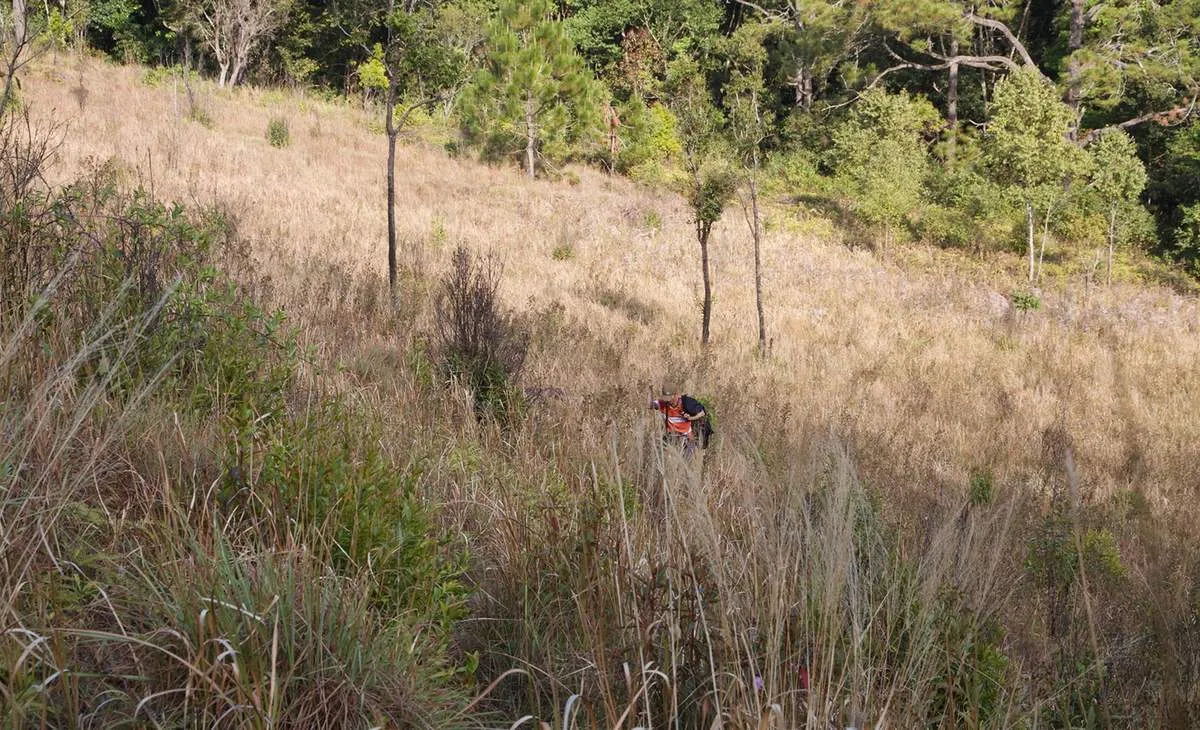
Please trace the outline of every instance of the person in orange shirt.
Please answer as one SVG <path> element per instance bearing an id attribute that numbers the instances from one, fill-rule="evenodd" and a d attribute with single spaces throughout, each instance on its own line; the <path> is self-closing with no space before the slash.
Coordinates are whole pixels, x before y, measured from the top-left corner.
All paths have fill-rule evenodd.
<path id="1" fill-rule="evenodd" d="M 677 439 L 682 443 L 685 453 L 690 456 L 694 451 L 698 441 L 696 423 L 705 418 L 706 414 L 704 407 L 699 401 L 672 388 L 663 388 L 663 397 L 650 401 L 650 408 L 657 410 L 663 415 L 665 432 L 664 439 L 673 438 Z"/>

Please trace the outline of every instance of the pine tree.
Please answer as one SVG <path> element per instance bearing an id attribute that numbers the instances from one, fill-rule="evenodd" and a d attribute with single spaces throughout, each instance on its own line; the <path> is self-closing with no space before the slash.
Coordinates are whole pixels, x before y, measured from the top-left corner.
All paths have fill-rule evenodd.
<path id="1" fill-rule="evenodd" d="M 571 144 L 583 138 L 599 124 L 601 89 L 574 50 L 562 24 L 552 17 L 554 7 L 550 0 L 505 0 L 488 30 L 486 62 L 464 93 L 460 103 L 463 126 L 469 140 L 483 145 L 485 152 L 495 156 L 520 153 L 527 176 L 534 177 L 540 162 L 547 157 L 564 156 Z"/>

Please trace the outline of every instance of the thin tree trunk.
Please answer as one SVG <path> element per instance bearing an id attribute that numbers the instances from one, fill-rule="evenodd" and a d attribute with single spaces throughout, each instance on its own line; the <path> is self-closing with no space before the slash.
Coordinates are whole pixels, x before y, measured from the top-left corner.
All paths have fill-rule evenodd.
<path id="1" fill-rule="evenodd" d="M 537 139 L 536 118 L 532 92 L 526 92 L 525 111 L 526 143 L 525 158 L 527 175 L 531 178 L 535 178 L 536 143 Z"/>
<path id="2" fill-rule="evenodd" d="M 1035 271 L 1035 267 L 1034 228 L 1034 213 L 1032 205 L 1029 201 L 1025 203 L 1026 211 L 1027 235 L 1029 267 L 1029 281 L 1033 284 Z"/>
<path id="3" fill-rule="evenodd" d="M 395 160 L 397 136 L 398 132 L 394 118 L 394 114 L 397 92 L 396 85 L 389 80 L 385 109 L 386 118 L 385 125 L 388 143 L 387 180 L 386 200 L 388 227 L 388 272 L 389 290 L 394 298 L 396 285 L 397 269 L 395 205 Z"/>
<path id="4" fill-rule="evenodd" d="M 702 259 L 702 270 L 704 293 L 702 309 L 702 347 L 707 348 L 710 338 L 710 327 L 712 300 L 711 291 L 711 281 L 709 265 L 708 244 L 711 231 L 711 224 L 701 223 L 698 228 Z"/>
<path id="5" fill-rule="evenodd" d="M 386 69 L 388 84 L 385 100 L 385 130 L 388 142 L 388 154 L 386 178 L 386 197 L 388 234 L 388 273 L 389 293 L 394 302 L 396 294 L 397 265 L 396 244 L 395 197 L 395 161 L 397 130 L 394 115 L 398 89 L 390 66 Z M 395 0 L 389 0 L 388 11 L 387 44 L 390 49 L 392 41 L 392 32 L 391 19 L 395 12 Z"/>
<path id="6" fill-rule="evenodd" d="M 766 340 L 765 323 L 762 290 L 761 249 L 761 217 L 757 193 L 757 182 L 752 174 L 749 180 L 749 188 L 752 211 L 752 232 L 754 248 L 755 289 L 758 324 L 759 353 L 762 357 L 766 352 Z"/>
<path id="7" fill-rule="evenodd" d="M 229 74 L 230 66 L 229 62 L 219 63 L 219 73 L 218 84 L 219 88 L 223 88 L 226 86 L 227 78 Z"/>
<path id="8" fill-rule="evenodd" d="M 1109 218 L 1108 241 L 1108 253 L 1106 279 L 1106 286 L 1111 286 L 1113 263 L 1115 244 L 1116 222 L 1117 208 L 1115 202 L 1110 210 Z"/>
<path id="9" fill-rule="evenodd" d="M 18 48 L 24 44 L 27 39 L 26 0 L 12 0 L 13 32 L 14 47 Z"/>
<path id="10" fill-rule="evenodd" d="M 1073 141 L 1078 135 L 1080 109 L 1081 69 L 1075 53 L 1083 47 L 1083 34 L 1085 21 L 1084 0 L 1071 0 L 1071 9 L 1069 30 L 1068 49 L 1070 56 L 1068 64 L 1068 84 L 1066 102 L 1073 114 L 1070 137 Z"/>
<path id="11" fill-rule="evenodd" d="M 1037 264 L 1037 280 L 1039 280 L 1042 272 L 1044 255 L 1048 237 L 1048 229 L 1050 217 L 1050 210 L 1048 209 L 1043 219 L 1043 228 Z"/>
<path id="12" fill-rule="evenodd" d="M 958 88 L 959 66 L 956 62 L 950 64 L 948 71 L 947 104 L 947 125 L 948 129 L 947 148 L 947 162 L 953 167 L 956 157 L 956 148 L 958 128 Z M 955 58 L 958 54 L 958 40 L 953 40 L 951 46 L 951 56 Z"/>

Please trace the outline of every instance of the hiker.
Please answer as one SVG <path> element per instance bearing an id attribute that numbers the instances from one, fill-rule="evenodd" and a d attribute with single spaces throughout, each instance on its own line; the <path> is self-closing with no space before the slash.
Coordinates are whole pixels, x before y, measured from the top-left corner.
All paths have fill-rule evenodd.
<path id="1" fill-rule="evenodd" d="M 664 418 L 664 439 L 677 439 L 682 443 L 685 454 L 689 456 L 693 453 L 698 442 L 703 446 L 707 446 L 702 440 L 704 433 L 703 425 L 706 414 L 704 407 L 699 401 L 672 388 L 663 388 L 663 397 L 650 401 L 650 408 L 660 411 Z"/>

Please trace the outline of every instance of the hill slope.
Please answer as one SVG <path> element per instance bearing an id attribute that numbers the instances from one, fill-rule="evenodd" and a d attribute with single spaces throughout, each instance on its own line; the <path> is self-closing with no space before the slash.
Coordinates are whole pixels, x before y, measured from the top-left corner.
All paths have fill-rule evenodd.
<path id="1" fill-rule="evenodd" d="M 848 249 L 781 202 L 770 208 L 764 257 L 770 356 L 756 358 L 751 249 L 743 221 L 732 211 L 714 232 L 716 305 L 713 349 L 706 365 L 698 353 L 698 254 L 685 208 L 676 196 L 583 169 L 576 182 L 527 181 L 514 170 L 482 166 L 419 143 L 402 146 L 397 163 L 401 256 L 410 265 L 398 317 L 384 304 L 383 138 L 359 111 L 277 92 L 221 92 L 199 83 L 196 92 L 211 125 L 187 120 L 187 92 L 171 80 L 151 88 L 139 68 L 65 64 L 33 72 L 24 93 L 35 118 L 68 120 L 54 178 L 70 181 L 92 164 L 113 161 L 126 185 L 142 184 L 160 198 L 220 207 L 250 243 L 261 296 L 288 311 L 325 387 L 371 404 L 390 426 L 379 440 L 394 464 L 421 463 L 420 494 L 437 506 L 441 530 L 469 542 L 475 616 L 502 628 L 461 628 L 458 646 L 481 653 L 478 690 L 512 666 L 530 674 L 521 687 L 496 692 L 496 711 L 551 716 L 582 693 L 588 727 L 672 712 L 686 724 L 720 713 L 733 725 L 757 723 L 777 703 L 790 723 L 808 719 L 1005 726 L 1053 716 L 1069 722 L 1078 708 L 1057 706 L 1061 687 L 1092 687 L 1080 700 L 1149 724 L 1175 723 L 1197 699 L 1194 612 L 1200 568 L 1188 526 L 1196 517 L 1200 432 L 1200 308 L 1195 299 L 1152 287 L 1067 282 L 1043 295 L 1039 311 L 1014 312 L 1007 295 L 1018 287 L 999 260 L 974 261 L 917 248 L 881 255 Z M 495 254 L 504 264 L 503 295 L 533 333 L 524 384 L 564 390 L 510 430 L 476 422 L 456 406 L 454 390 L 424 390 L 408 365 L 430 326 L 432 286 L 457 245 Z M 645 395 L 667 379 L 712 402 L 722 440 L 697 465 L 662 459 Z M 968 639 L 984 625 L 1002 662 L 949 647 L 930 627 L 954 622 Z M 263 134 L 273 116 L 289 120 L 291 145 L 272 149 Z M 1061 668 L 1084 656 L 1081 676 Z"/>

